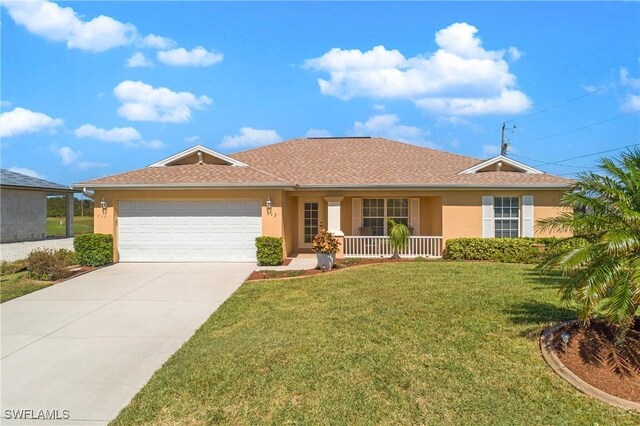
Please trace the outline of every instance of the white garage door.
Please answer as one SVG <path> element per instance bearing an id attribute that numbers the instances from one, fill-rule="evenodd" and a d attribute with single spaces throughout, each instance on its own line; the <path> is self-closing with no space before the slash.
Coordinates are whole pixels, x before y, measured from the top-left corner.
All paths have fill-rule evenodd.
<path id="1" fill-rule="evenodd" d="M 145 262 L 149 261 L 168 262 L 216 262 L 220 261 L 239 262 L 256 261 L 255 238 L 261 235 L 261 203 L 256 200 L 241 200 L 221 201 L 121 201 L 119 205 L 118 230 L 118 243 L 120 262 Z"/>

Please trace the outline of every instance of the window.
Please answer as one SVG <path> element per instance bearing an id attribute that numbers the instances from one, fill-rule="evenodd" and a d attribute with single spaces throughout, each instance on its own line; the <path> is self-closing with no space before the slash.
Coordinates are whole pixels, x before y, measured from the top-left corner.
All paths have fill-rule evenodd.
<path id="1" fill-rule="evenodd" d="M 313 239 L 319 230 L 319 211 L 317 202 L 309 202 L 304 204 L 304 243 L 312 243 Z"/>
<path id="2" fill-rule="evenodd" d="M 520 210 L 518 197 L 494 197 L 494 208 L 495 238 L 514 238 L 519 236 L 519 210 Z"/>
<path id="3" fill-rule="evenodd" d="M 363 199 L 363 227 L 370 228 L 373 236 L 384 236 L 387 232 L 387 226 L 386 219 L 390 218 L 397 222 L 402 223 L 408 226 L 408 218 L 409 204 L 408 199 Z"/>
<path id="4" fill-rule="evenodd" d="M 387 199 L 387 218 L 392 218 L 395 222 L 402 223 L 407 226 L 409 225 L 408 220 L 408 199 Z"/>
<path id="5" fill-rule="evenodd" d="M 384 209 L 385 199 L 363 199 L 363 227 L 370 228 L 373 236 L 381 236 L 385 234 L 385 207 Z"/>

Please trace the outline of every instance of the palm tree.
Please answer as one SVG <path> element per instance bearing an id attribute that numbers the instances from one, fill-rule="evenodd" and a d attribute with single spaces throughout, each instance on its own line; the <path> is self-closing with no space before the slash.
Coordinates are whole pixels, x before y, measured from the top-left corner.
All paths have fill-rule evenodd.
<path id="1" fill-rule="evenodd" d="M 623 345 L 628 329 L 632 326 L 640 304 L 640 150 L 636 148 L 624 153 L 618 159 L 602 158 L 597 166 L 603 173 L 580 173 L 576 185 L 561 198 L 561 205 L 567 208 L 560 216 L 539 221 L 537 226 L 542 230 L 570 231 L 574 239 L 583 238 L 587 241 L 575 248 L 567 249 L 551 257 L 542 265 L 544 270 L 559 268 L 568 279 L 562 283 L 561 293 L 563 301 L 576 301 L 579 306 L 579 317 L 585 325 L 600 311 L 606 320 L 617 328 L 615 345 Z"/>
<path id="2" fill-rule="evenodd" d="M 392 218 L 387 219 L 388 231 L 388 235 L 389 245 L 393 252 L 392 258 L 395 259 L 399 258 L 398 252 L 404 249 L 408 246 L 410 234 L 408 227 L 402 223 L 395 222 Z"/>

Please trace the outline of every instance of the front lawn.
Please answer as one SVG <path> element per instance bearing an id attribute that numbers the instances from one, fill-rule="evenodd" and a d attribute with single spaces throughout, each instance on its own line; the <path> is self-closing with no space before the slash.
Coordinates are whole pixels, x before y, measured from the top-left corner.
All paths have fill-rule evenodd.
<path id="1" fill-rule="evenodd" d="M 60 218 L 56 217 L 47 217 L 47 237 L 64 237 L 66 234 L 66 220 L 64 217 Z M 93 233 L 93 226 L 94 222 L 92 216 L 83 216 L 85 217 L 76 216 L 74 219 L 74 235 Z"/>
<path id="2" fill-rule="evenodd" d="M 10 273 L 0 275 L 0 303 L 16 298 L 52 285 L 54 283 L 50 281 L 41 281 L 30 279 L 28 276 L 28 272 L 22 271 L 24 272 Z"/>
<path id="3" fill-rule="evenodd" d="M 640 417 L 585 397 L 553 373 L 540 357 L 537 339 L 545 324 L 574 317 L 574 312 L 559 305 L 556 278 L 539 279 L 529 266 L 509 264 L 429 262 L 376 265 L 294 280 L 249 282 L 243 285 L 152 378 L 113 424 L 380 424 L 639 424 Z"/>

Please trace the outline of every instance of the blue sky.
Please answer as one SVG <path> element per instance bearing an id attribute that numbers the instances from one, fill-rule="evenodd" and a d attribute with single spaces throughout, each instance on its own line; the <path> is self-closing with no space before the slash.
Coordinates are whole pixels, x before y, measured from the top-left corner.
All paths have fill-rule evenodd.
<path id="1" fill-rule="evenodd" d="M 304 135 L 360 135 L 381 136 L 485 159 L 497 153 L 502 122 L 509 121 L 512 157 L 551 173 L 567 175 L 593 166 L 598 156 L 546 164 L 640 142 L 640 4 L 636 2 L 446 3 L 299 3 L 123 2 L 9 2 L 1 1 L 1 167 L 35 174 L 66 184 L 142 167 L 199 143 L 226 154 Z"/>

